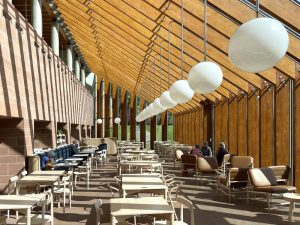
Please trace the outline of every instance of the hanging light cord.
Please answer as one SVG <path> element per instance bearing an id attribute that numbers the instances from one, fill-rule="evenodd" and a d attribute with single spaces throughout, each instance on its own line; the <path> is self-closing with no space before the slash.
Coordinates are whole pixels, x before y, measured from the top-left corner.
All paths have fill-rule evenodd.
<path id="1" fill-rule="evenodd" d="M 182 5 L 181 10 L 181 79 L 183 79 L 183 53 L 184 37 L 184 0 L 181 1 L 181 7 Z"/>
<path id="2" fill-rule="evenodd" d="M 170 85 L 170 39 L 171 25 L 174 21 L 173 20 L 169 23 L 168 32 L 168 88 Z"/>
<path id="3" fill-rule="evenodd" d="M 206 49 L 207 43 L 207 0 L 204 0 L 204 61 L 206 61 L 206 57 L 207 53 Z"/>
<path id="4" fill-rule="evenodd" d="M 160 93 L 162 93 L 162 42 L 164 41 L 161 41 L 160 44 Z"/>
<path id="5" fill-rule="evenodd" d="M 260 0 L 256 0 L 256 18 L 260 17 L 259 16 L 260 6 Z"/>

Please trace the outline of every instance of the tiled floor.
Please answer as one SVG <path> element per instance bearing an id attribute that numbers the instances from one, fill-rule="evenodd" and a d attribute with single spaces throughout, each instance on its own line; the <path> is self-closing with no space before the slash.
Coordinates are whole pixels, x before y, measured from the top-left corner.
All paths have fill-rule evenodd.
<path id="1" fill-rule="evenodd" d="M 182 189 L 182 194 L 189 199 L 195 204 L 195 225 L 227 225 L 231 224 L 238 225 L 267 225 L 290 224 L 287 220 L 288 206 L 284 206 L 272 209 L 270 213 L 265 209 L 267 203 L 258 201 L 251 201 L 248 205 L 243 196 L 233 199 L 232 203 L 228 203 L 227 199 L 221 193 L 217 194 L 211 185 L 205 184 L 201 185 L 197 185 L 194 179 L 190 177 L 186 178 L 180 177 L 184 182 Z M 76 189 L 72 202 L 72 208 L 67 208 L 65 214 L 62 214 L 62 208 L 55 207 L 55 225 L 72 225 L 81 224 L 94 225 L 96 224 L 94 204 L 96 198 L 101 198 L 104 204 L 103 206 L 104 214 L 101 222 L 110 222 L 110 210 L 108 202 L 111 196 L 106 187 L 101 185 L 105 182 L 113 181 L 113 177 L 116 173 L 115 161 L 111 159 L 104 167 L 94 171 L 89 191 L 85 187 L 84 182 L 79 182 L 79 188 Z M 300 207 L 296 206 L 293 225 L 300 225 Z M 165 173 L 173 173 L 173 166 L 165 166 Z M 186 218 L 188 219 L 188 213 L 185 209 Z M 178 167 L 175 172 L 179 176 Z M 14 224 L 11 219 L 8 224 Z"/>

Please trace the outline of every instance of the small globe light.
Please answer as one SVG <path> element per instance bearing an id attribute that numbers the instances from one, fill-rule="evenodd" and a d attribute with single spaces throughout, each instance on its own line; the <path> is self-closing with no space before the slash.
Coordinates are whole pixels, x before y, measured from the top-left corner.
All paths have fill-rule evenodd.
<path id="1" fill-rule="evenodd" d="M 103 120 L 102 122 L 102 119 L 97 119 L 97 124 L 102 124 Z"/>
<path id="2" fill-rule="evenodd" d="M 202 94 L 206 94 L 216 90 L 221 84 L 222 83 L 223 75 L 221 68 L 216 64 L 212 62 L 209 62 L 205 61 L 197 64 L 193 66 L 189 73 L 188 78 L 188 82 L 191 88 L 196 92 L 198 92 Z"/>
<path id="3" fill-rule="evenodd" d="M 115 123 L 118 124 L 122 121 L 121 120 L 120 118 L 116 117 L 114 120 Z"/>
<path id="4" fill-rule="evenodd" d="M 255 73 L 264 71 L 271 68 L 279 62 L 282 57 L 284 57 L 287 51 L 289 43 L 288 33 L 284 26 L 278 21 L 274 19 L 268 18 L 258 18 L 249 21 L 241 25 L 234 33 L 230 39 L 228 49 L 228 53 L 229 57 L 233 64 L 242 70 Z"/>
<path id="5" fill-rule="evenodd" d="M 193 98 L 194 92 L 190 87 L 188 81 L 186 80 L 177 80 L 177 81 L 173 83 L 174 84 L 170 87 L 170 91 L 169 89 L 171 99 L 180 104 L 184 103 L 188 101 Z"/>
<path id="6" fill-rule="evenodd" d="M 163 108 L 160 102 L 160 100 L 161 99 L 157 98 L 153 101 L 153 109 L 155 114 L 158 114 L 164 111 L 165 110 L 164 106 Z"/>
<path id="7" fill-rule="evenodd" d="M 170 96 L 170 92 L 168 91 L 166 91 L 162 93 L 159 99 L 160 99 L 160 102 L 161 106 L 165 108 L 165 109 L 169 109 L 174 107 L 178 104 L 175 101 L 174 102 Z"/>

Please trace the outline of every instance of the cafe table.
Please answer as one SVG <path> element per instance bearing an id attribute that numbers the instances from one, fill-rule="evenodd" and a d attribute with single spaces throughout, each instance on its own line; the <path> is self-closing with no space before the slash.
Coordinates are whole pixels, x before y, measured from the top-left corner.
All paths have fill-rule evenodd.
<path id="1" fill-rule="evenodd" d="M 47 185 L 51 186 L 51 191 L 53 195 L 54 185 L 55 181 L 56 182 L 60 183 L 60 175 L 28 175 L 20 179 L 16 182 L 16 194 L 18 195 L 21 187 L 25 187 L 37 185 Z"/>
<path id="2" fill-rule="evenodd" d="M 79 162 L 84 160 L 84 158 L 79 158 L 73 157 L 75 158 L 70 157 L 72 158 L 68 158 L 63 161 L 77 162 L 79 161 Z"/>
<path id="3" fill-rule="evenodd" d="M 15 211 L 22 210 L 26 210 L 27 223 L 25 224 L 30 225 L 31 223 L 31 208 L 35 205 L 36 205 L 40 202 L 46 198 L 47 194 L 43 193 L 41 194 L 37 194 L 17 195 L 0 195 L 0 212 L 3 210 L 17 210 Z M 53 201 L 51 199 L 51 218 L 53 218 Z M 43 212 L 45 212 L 45 204 L 43 204 L 42 207 Z M 51 225 L 53 225 L 53 219 L 51 221 Z"/>
<path id="4" fill-rule="evenodd" d="M 142 197 L 140 198 L 114 198 L 110 199 L 111 217 L 111 225 L 115 225 L 119 222 L 123 221 L 128 218 L 135 216 L 144 215 L 165 215 L 167 219 L 170 223 L 170 225 L 174 225 L 174 212 L 173 207 L 168 204 L 167 200 L 162 197 Z"/>
<path id="5" fill-rule="evenodd" d="M 145 175 L 135 176 L 129 175 L 128 177 L 125 173 L 121 178 L 121 183 L 122 195 L 124 199 L 128 194 L 135 193 L 159 193 L 163 195 L 166 200 L 167 198 L 167 193 L 168 189 L 162 178 L 157 175 L 155 176 L 149 176 Z"/>
<path id="6" fill-rule="evenodd" d="M 41 176 L 46 175 L 50 176 L 52 175 L 56 175 L 61 176 L 65 175 L 65 171 L 63 170 L 47 170 L 43 171 L 35 171 L 29 174 L 30 175 L 40 175 L 38 176 L 43 175 Z"/>
<path id="7" fill-rule="evenodd" d="M 75 154 L 71 157 L 76 157 L 79 158 L 84 157 L 88 157 L 91 155 L 89 154 L 83 154 L 79 153 L 81 154 Z"/>
<path id="8" fill-rule="evenodd" d="M 161 173 L 163 176 L 163 171 L 162 162 L 156 161 L 150 161 L 144 160 L 146 161 L 137 160 L 133 160 L 135 161 L 120 161 L 118 164 L 118 174 L 121 175 L 122 173 L 122 167 L 127 166 L 128 166 L 128 173 L 132 172 L 131 171 L 131 167 L 140 167 L 141 169 L 141 174 L 142 172 L 142 167 L 147 166 L 150 168 L 152 174 L 152 171 L 153 167 L 160 167 L 161 169 Z"/>

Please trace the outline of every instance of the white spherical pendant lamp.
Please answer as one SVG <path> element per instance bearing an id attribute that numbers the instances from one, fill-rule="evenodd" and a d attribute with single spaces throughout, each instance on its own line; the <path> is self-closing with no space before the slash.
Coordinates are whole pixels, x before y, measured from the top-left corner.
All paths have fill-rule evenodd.
<path id="1" fill-rule="evenodd" d="M 188 78 L 188 82 L 190 86 L 194 91 L 202 94 L 206 94 L 216 90 L 221 84 L 223 79 L 223 74 L 221 68 L 216 64 L 212 62 L 201 62 L 192 67 L 192 68 L 189 73 Z"/>
<path id="2" fill-rule="evenodd" d="M 97 124 L 102 124 L 103 120 L 102 122 L 102 119 L 97 119 Z"/>
<path id="3" fill-rule="evenodd" d="M 194 91 L 191 89 L 187 80 L 177 80 L 177 81 L 173 83 L 169 90 L 171 99 L 180 104 L 184 103 L 188 101 L 193 98 L 194 94 Z"/>
<path id="4" fill-rule="evenodd" d="M 157 114 L 158 114 L 164 111 L 165 111 L 165 110 L 164 106 L 163 108 L 160 102 L 160 100 L 161 99 L 157 98 L 153 101 L 153 105 L 154 113 Z"/>
<path id="5" fill-rule="evenodd" d="M 117 117 L 117 118 L 114 119 L 114 121 L 117 125 L 118 124 L 121 122 L 121 119 Z"/>
<path id="6" fill-rule="evenodd" d="M 273 67 L 275 65 L 284 57 L 287 51 L 289 43 L 288 33 L 284 26 L 278 21 L 274 19 L 268 18 L 256 18 L 245 23 L 240 26 L 234 33 L 230 39 L 228 49 L 228 53 L 229 57 L 233 64 L 239 68 L 244 71 L 256 73 L 261 72 Z"/>
<path id="7" fill-rule="evenodd" d="M 161 94 L 159 99 L 160 101 L 161 106 L 165 108 L 166 109 L 174 108 L 177 104 L 170 96 L 170 92 L 168 91 L 166 91 Z"/>

